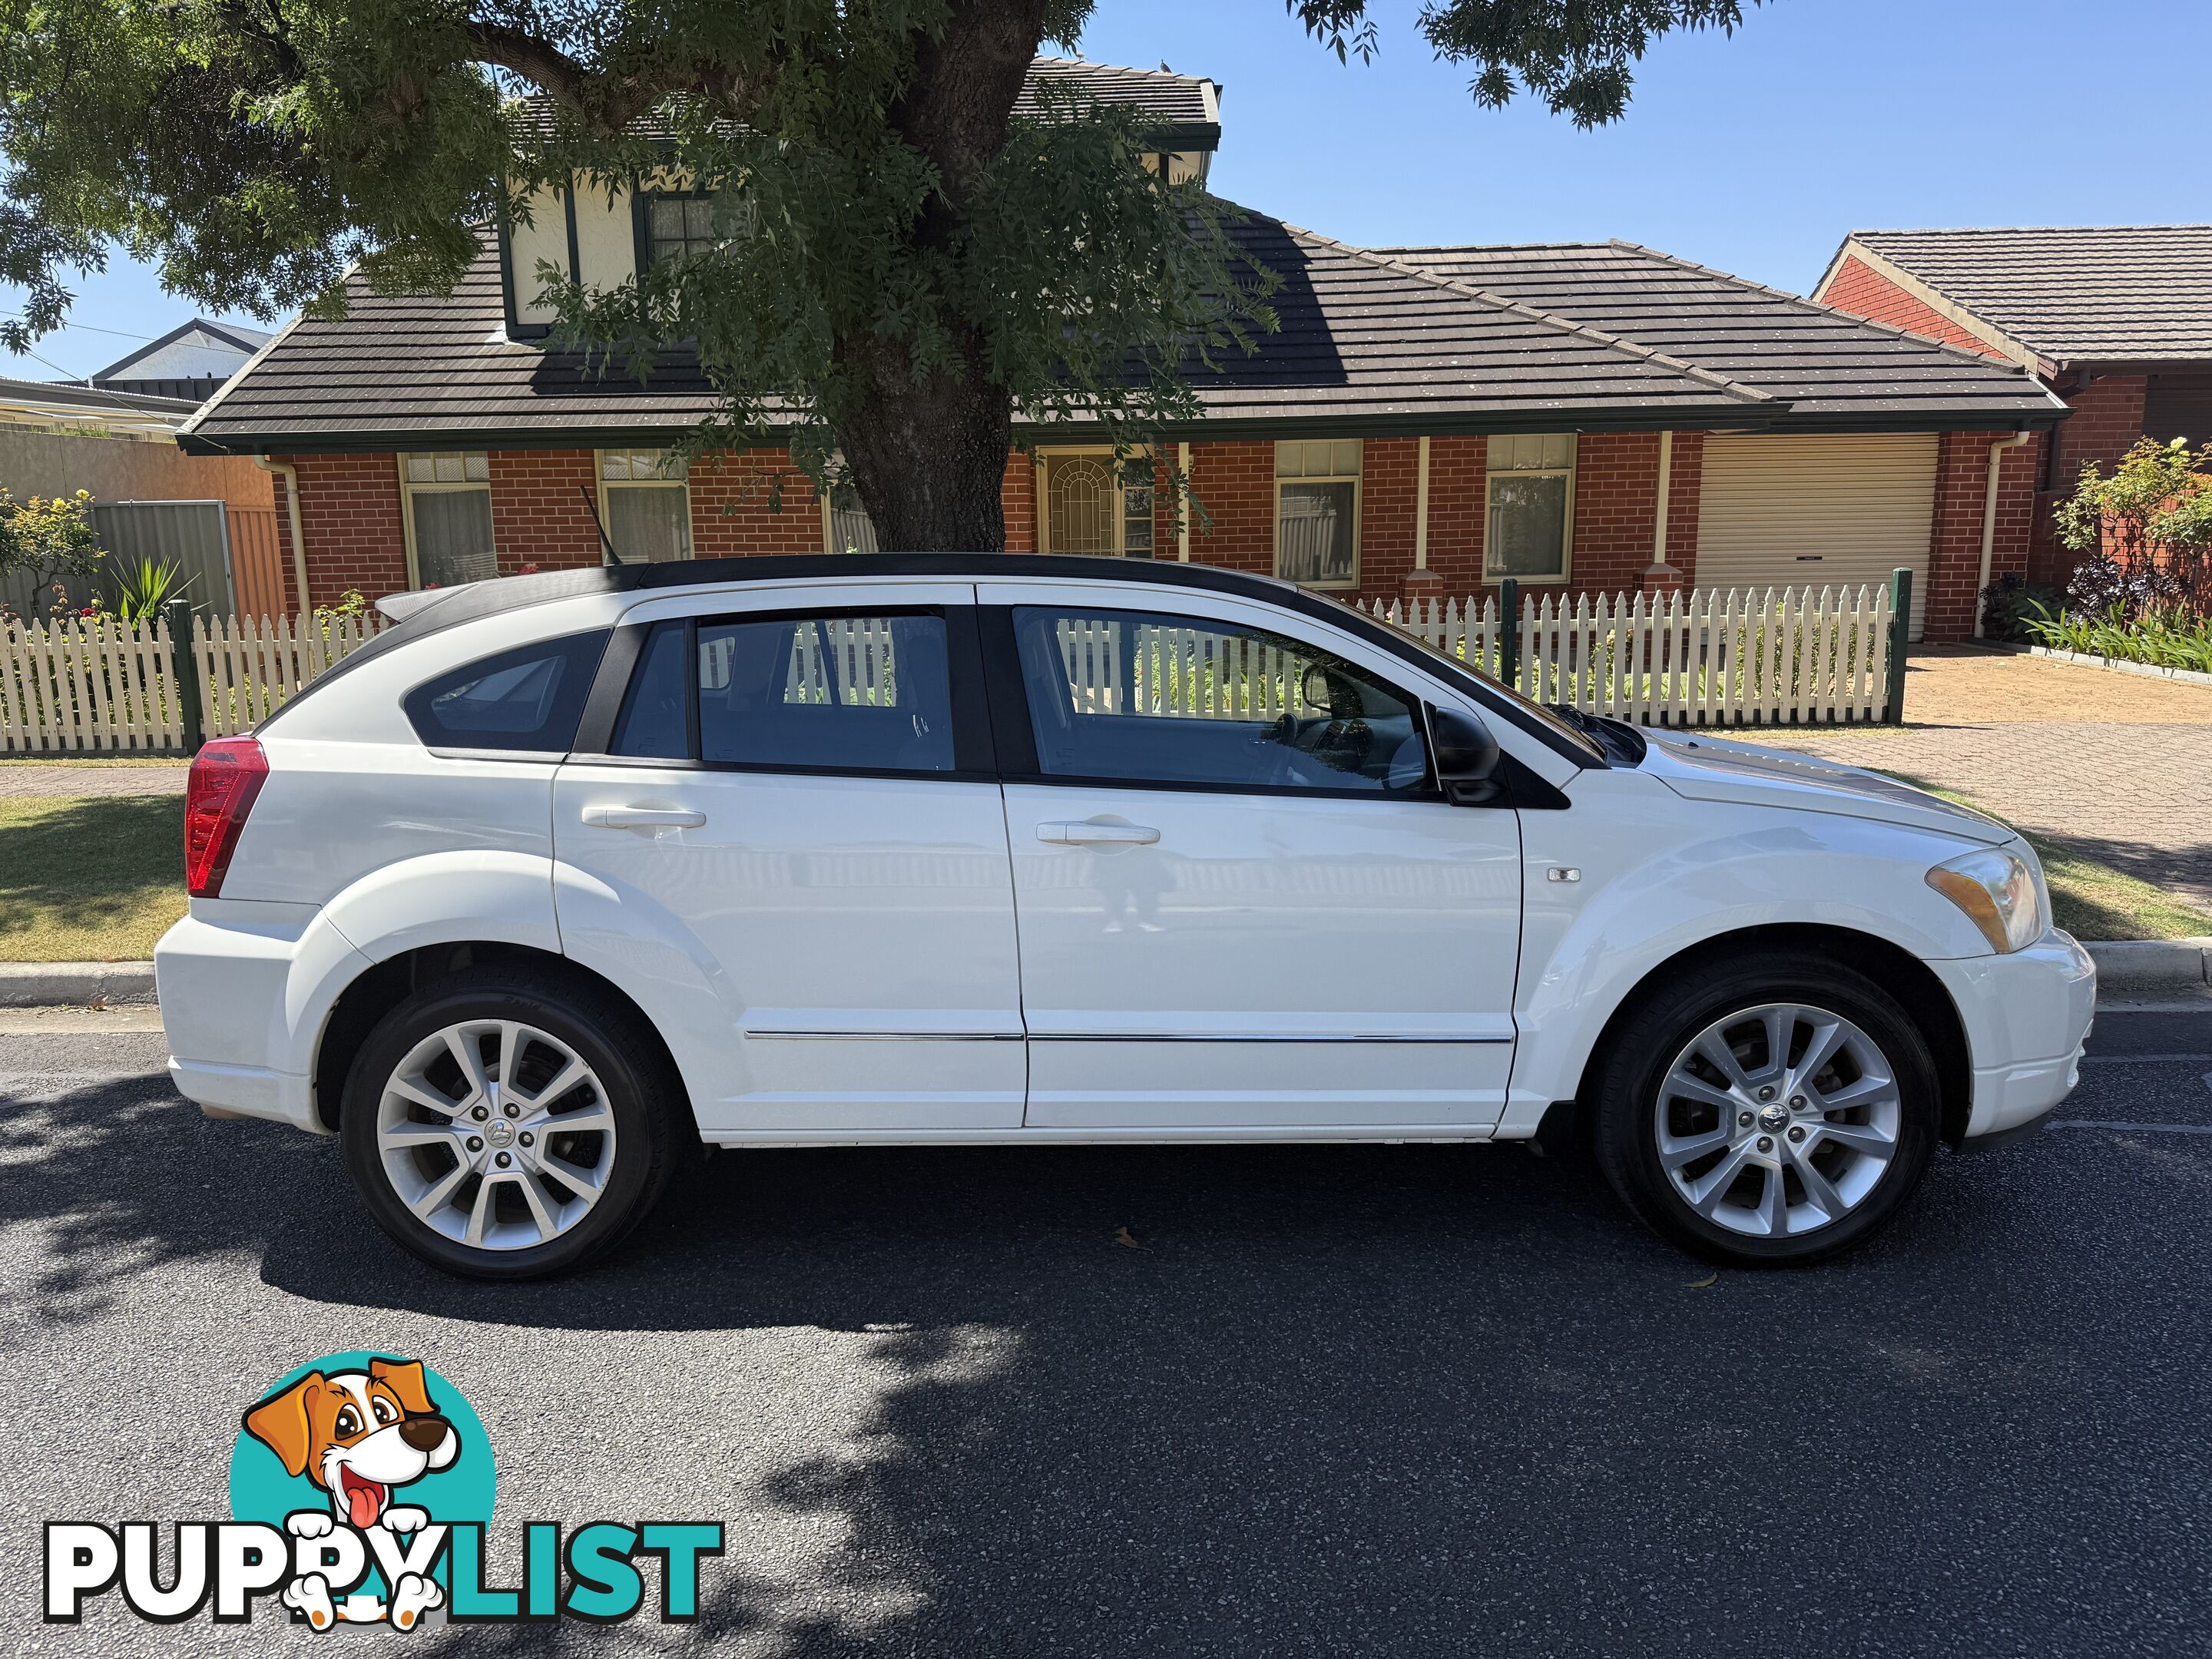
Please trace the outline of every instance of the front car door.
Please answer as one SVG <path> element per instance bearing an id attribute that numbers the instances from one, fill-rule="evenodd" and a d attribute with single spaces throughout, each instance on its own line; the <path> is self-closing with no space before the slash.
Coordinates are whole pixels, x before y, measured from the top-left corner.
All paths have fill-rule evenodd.
<path id="1" fill-rule="evenodd" d="M 1453 807 L 1437 793 L 1428 759 L 1423 702 L 1451 695 L 1370 646 L 1304 619 L 1231 596 L 1069 580 L 978 586 L 1012 863 L 1030 1063 L 1028 1125 L 1055 1130 L 1413 1133 L 1488 1126 L 1500 1115 L 1514 1051 L 1513 998 L 1521 919 L 1520 829 L 1510 806 Z"/>
<path id="2" fill-rule="evenodd" d="M 564 950 L 650 998 L 651 985 L 708 981 L 723 1024 L 696 1046 L 712 1075 L 697 1105 L 704 1133 L 790 1139 L 1018 1128 L 1025 1075 L 1009 862 L 977 664 L 971 585 L 910 581 L 684 595 L 636 606 L 617 640 L 635 665 L 600 754 L 573 754 L 555 781 L 555 843 L 563 874 L 556 901 Z"/>

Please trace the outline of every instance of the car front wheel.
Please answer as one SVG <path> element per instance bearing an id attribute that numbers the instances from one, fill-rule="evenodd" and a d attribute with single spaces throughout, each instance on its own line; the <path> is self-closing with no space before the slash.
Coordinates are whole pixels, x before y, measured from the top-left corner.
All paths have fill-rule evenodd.
<path id="1" fill-rule="evenodd" d="M 473 1278 L 520 1280 L 572 1268 L 608 1249 L 648 1212 L 666 1186 L 684 1126 L 673 1109 L 681 1088 L 629 1010 L 557 977 L 486 970 L 440 982 L 406 997 L 374 1029 L 349 1070 L 340 1127 L 351 1177 L 377 1222 L 404 1248 L 443 1270 Z"/>
<path id="2" fill-rule="evenodd" d="M 1595 1150 L 1607 1177 L 1638 1214 L 1664 1236 L 1708 1259 L 1745 1266 L 1802 1265 L 1848 1249 L 1885 1223 L 1916 1188 L 1933 1157 L 1941 1102 L 1933 1058 L 1916 1023 L 1883 988 L 1855 969 L 1816 957 L 1775 953 L 1745 958 L 1649 998 L 1626 1021 L 1604 1066 L 1596 1104 Z"/>

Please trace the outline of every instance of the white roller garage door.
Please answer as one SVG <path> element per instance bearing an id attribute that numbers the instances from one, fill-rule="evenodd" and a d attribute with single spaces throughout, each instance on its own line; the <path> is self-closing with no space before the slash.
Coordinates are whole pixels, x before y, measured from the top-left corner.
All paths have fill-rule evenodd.
<path id="1" fill-rule="evenodd" d="M 1695 577 L 1698 588 L 1881 585 L 1899 565 L 1912 568 L 1915 582 L 1911 636 L 1919 637 L 1928 569 L 1937 461 L 1937 438 L 1932 434 L 1837 436 L 1711 436 L 1705 444 Z"/>

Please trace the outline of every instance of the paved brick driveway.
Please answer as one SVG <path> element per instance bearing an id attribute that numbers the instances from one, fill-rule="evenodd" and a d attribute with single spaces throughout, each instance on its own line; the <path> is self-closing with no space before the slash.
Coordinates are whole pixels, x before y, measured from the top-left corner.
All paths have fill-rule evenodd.
<path id="1" fill-rule="evenodd" d="M 2212 690 L 2021 655 L 1963 647 L 1931 647 L 1914 654 L 1908 667 L 1905 728 L 1838 728 L 1742 736 L 1849 763 L 1905 774 L 1965 793 L 2014 823 L 2065 841 L 2089 855 L 2212 908 Z"/>

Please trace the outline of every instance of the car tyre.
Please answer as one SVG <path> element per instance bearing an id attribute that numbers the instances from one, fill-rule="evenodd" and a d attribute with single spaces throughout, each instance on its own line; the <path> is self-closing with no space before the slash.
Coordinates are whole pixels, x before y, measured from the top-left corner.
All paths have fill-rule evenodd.
<path id="1" fill-rule="evenodd" d="M 1765 951 L 1714 964 L 1710 971 L 1677 976 L 1641 998 L 1613 1034 L 1598 1074 L 1589 1130 L 1598 1168 L 1633 1212 L 1662 1237 L 1708 1261 L 1738 1267 L 1806 1266 L 1851 1249 L 1887 1223 L 1916 1188 L 1932 1159 L 1939 1133 L 1941 1095 L 1934 1059 L 1918 1024 L 1891 994 L 1856 969 L 1808 953 Z"/>
<path id="2" fill-rule="evenodd" d="M 407 995 L 374 1026 L 356 1056 L 344 1085 L 339 1131 L 350 1176 L 374 1218 L 398 1244 L 435 1267 L 471 1279 L 514 1282 L 569 1271 L 608 1252 L 653 1208 L 697 1134 L 683 1085 L 665 1052 L 635 1012 L 615 998 L 558 974 L 488 968 L 441 980 Z"/>

